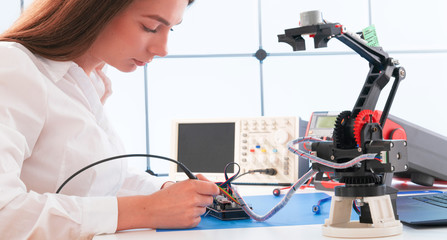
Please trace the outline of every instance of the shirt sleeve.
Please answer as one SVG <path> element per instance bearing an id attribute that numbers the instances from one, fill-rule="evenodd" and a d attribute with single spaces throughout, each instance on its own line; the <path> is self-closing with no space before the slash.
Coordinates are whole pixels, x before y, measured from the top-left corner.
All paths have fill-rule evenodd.
<path id="1" fill-rule="evenodd" d="M 50 193 L 41 194 L 28 190 L 20 177 L 22 165 L 31 154 L 45 122 L 46 105 L 47 81 L 27 54 L 18 48 L 11 46 L 2 45 L 0 47 L 0 163 L 0 226 L 1 238 L 8 239 L 87 239 L 101 233 L 112 233 L 116 231 L 118 211 L 116 197 L 80 197 L 61 195 Z"/>
<path id="2" fill-rule="evenodd" d="M 164 177 L 156 177 L 149 174 L 145 172 L 138 171 L 134 169 L 130 168 L 127 173 L 125 180 L 121 188 L 118 193 L 118 196 L 142 195 L 151 194 L 161 189 L 163 184 L 169 180 Z"/>

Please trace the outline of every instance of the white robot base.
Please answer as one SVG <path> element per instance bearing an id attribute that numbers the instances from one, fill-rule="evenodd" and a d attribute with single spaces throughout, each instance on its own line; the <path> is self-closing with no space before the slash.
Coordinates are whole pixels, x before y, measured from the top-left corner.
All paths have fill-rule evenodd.
<path id="1" fill-rule="evenodd" d="M 365 197 L 361 198 L 363 202 L 369 204 L 372 220 L 372 224 L 366 223 L 361 223 L 357 221 L 350 222 L 352 204 L 356 197 L 345 197 L 333 196 L 331 203 L 331 209 L 329 219 L 326 219 L 322 232 L 324 236 L 342 238 L 370 238 L 391 236 L 401 234 L 403 229 L 402 224 L 399 220 L 396 220 L 391 202 L 390 195 L 382 195 L 384 196 Z"/>

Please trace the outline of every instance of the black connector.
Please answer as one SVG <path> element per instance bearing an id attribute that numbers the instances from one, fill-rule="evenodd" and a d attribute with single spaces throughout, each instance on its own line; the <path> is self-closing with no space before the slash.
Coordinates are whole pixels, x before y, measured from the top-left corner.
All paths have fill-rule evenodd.
<path id="1" fill-rule="evenodd" d="M 267 175 L 269 175 L 273 176 L 277 174 L 277 170 L 273 168 L 266 168 L 264 173 Z"/>
<path id="2" fill-rule="evenodd" d="M 273 168 L 268 168 L 264 169 L 260 169 L 250 170 L 247 172 L 245 173 L 259 173 L 273 176 L 277 174 L 277 170 Z"/>

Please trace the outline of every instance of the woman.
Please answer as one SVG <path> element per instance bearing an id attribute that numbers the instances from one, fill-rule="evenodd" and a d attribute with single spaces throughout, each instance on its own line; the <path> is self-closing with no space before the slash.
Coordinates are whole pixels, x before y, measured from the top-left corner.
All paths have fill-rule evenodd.
<path id="1" fill-rule="evenodd" d="M 110 92 L 109 83 L 100 69 L 106 63 L 126 73 L 150 62 L 154 56 L 165 56 L 167 39 L 170 29 L 182 21 L 183 12 L 193 0 L 35 0 L 14 25 L 0 36 L 0 228 L 0 235 L 6 239 L 69 239 L 90 238 L 96 234 L 135 228 L 187 228 L 196 226 L 207 205 L 212 202 L 212 196 L 219 193 L 217 186 L 200 176 L 198 180 L 189 180 L 177 183 L 162 183 L 146 174 L 134 174 L 127 171 L 124 161 L 113 161 L 88 170 L 75 178 L 58 194 L 54 194 L 59 185 L 75 171 L 95 161 L 123 153 L 121 145 L 103 113 L 102 105 Z"/>

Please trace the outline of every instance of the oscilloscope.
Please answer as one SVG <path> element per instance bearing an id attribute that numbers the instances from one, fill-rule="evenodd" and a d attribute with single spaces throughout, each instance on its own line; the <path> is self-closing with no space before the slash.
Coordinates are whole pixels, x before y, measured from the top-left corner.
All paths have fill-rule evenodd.
<path id="1" fill-rule="evenodd" d="M 192 172 L 204 174 L 210 181 L 224 181 L 224 168 L 228 163 L 237 163 L 240 167 L 240 175 L 251 170 L 272 168 L 276 170 L 276 176 L 254 173 L 245 175 L 233 182 L 244 184 L 269 184 L 288 185 L 294 182 L 309 169 L 309 160 L 301 160 L 287 149 L 287 142 L 304 135 L 308 123 L 296 117 L 254 117 L 249 118 L 208 119 L 188 119 L 174 120 L 172 124 L 171 156 L 189 167 Z M 172 164 L 170 170 L 170 176 L 177 180 L 185 179 L 184 175 L 178 167 Z M 231 176 L 239 169 L 233 164 L 230 164 L 226 172 Z"/>

